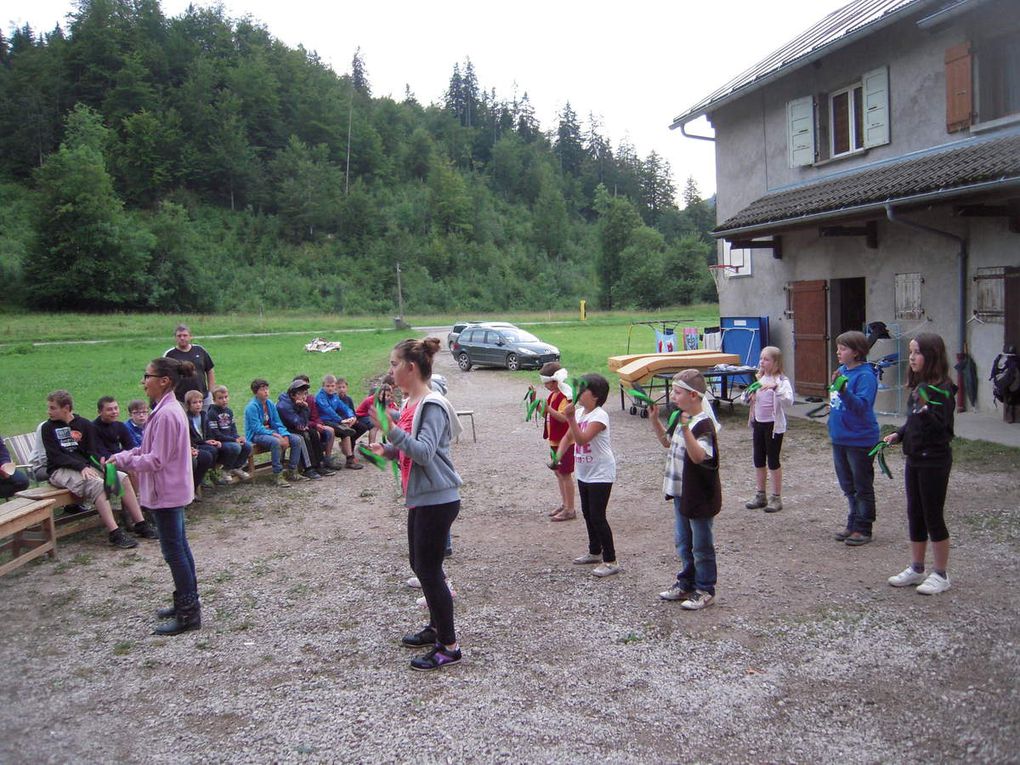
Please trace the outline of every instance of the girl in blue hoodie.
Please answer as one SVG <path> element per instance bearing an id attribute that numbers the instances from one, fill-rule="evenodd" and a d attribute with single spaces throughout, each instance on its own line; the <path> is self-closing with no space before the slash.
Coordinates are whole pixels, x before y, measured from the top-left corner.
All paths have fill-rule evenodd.
<path id="1" fill-rule="evenodd" d="M 837 338 L 837 358 L 840 363 L 830 390 L 830 410 L 828 425 L 832 445 L 835 470 L 840 487 L 847 499 L 849 508 L 845 529 L 834 536 L 836 540 L 851 546 L 865 545 L 872 540 L 872 528 L 876 515 L 874 485 L 874 457 L 868 454 L 879 440 L 880 430 L 873 409 L 878 387 L 877 374 L 873 366 L 867 362 L 868 344 L 865 334 L 855 331 L 841 333 Z"/>

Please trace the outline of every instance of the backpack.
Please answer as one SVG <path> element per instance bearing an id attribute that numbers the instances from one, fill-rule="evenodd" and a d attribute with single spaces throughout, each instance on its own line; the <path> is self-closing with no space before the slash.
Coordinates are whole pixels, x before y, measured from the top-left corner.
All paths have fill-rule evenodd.
<path id="1" fill-rule="evenodd" d="M 1020 403 L 1020 362 L 1013 346 L 1007 346 L 1002 353 L 997 356 L 993 363 L 990 378 L 992 385 L 994 398 L 1008 406 L 1012 406 Z"/>

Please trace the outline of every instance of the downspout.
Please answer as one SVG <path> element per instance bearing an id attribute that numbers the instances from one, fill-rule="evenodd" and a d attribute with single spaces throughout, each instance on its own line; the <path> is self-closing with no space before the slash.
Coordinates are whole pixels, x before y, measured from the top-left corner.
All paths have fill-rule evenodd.
<path id="1" fill-rule="evenodd" d="M 952 233 L 903 218 L 898 218 L 891 204 L 885 204 L 887 219 L 891 222 L 896 223 L 920 230 L 955 241 L 958 245 L 958 297 L 959 303 L 957 360 L 961 361 L 966 354 L 966 281 L 968 261 L 968 252 L 965 238 Z M 957 412 L 963 412 L 965 397 L 963 372 L 959 370 L 957 386 Z"/>

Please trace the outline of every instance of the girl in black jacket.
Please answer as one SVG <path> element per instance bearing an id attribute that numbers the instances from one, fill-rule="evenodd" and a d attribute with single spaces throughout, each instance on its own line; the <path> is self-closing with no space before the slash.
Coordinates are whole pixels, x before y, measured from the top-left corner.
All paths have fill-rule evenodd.
<path id="1" fill-rule="evenodd" d="M 954 436 L 955 387 L 949 380 L 949 363 L 943 339 L 934 333 L 921 333 L 909 342 L 909 358 L 907 419 L 901 428 L 884 439 L 887 444 L 901 443 L 906 460 L 905 481 L 909 533 L 911 544 L 912 564 L 902 572 L 888 579 L 889 584 L 895 587 L 918 585 L 915 590 L 920 594 L 931 595 L 940 593 L 951 588 L 947 572 L 949 553 L 949 534 L 944 521 L 944 505 L 952 462 L 951 440 Z M 924 573 L 926 549 L 929 538 L 932 544 L 934 571 L 926 577 Z"/>

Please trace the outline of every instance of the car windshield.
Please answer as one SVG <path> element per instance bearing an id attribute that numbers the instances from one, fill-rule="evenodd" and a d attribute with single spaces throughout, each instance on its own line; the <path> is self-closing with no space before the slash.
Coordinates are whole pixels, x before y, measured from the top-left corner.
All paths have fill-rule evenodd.
<path id="1" fill-rule="evenodd" d="M 507 341 L 511 343 L 534 343 L 541 342 L 537 337 L 523 330 L 516 329 L 512 330 L 503 331 L 503 334 Z"/>

